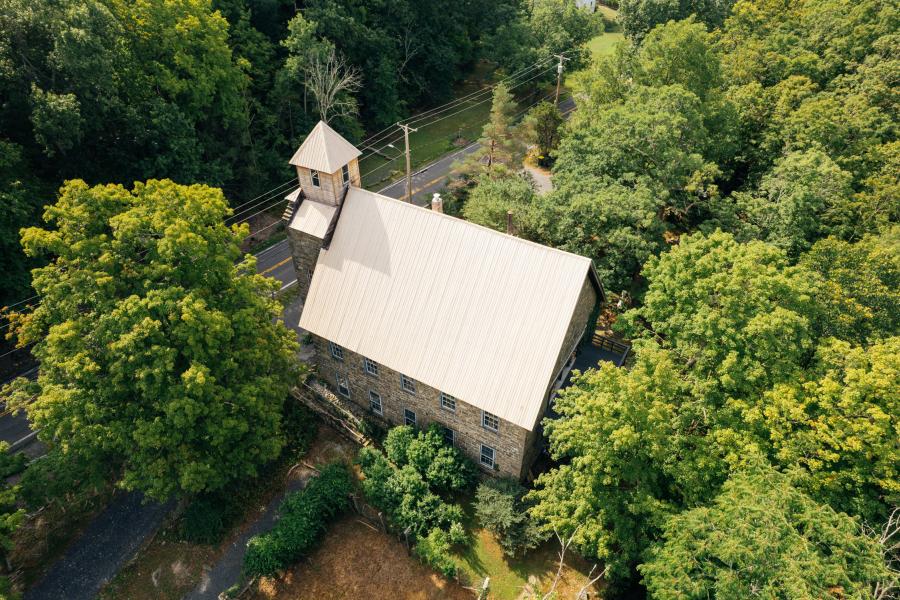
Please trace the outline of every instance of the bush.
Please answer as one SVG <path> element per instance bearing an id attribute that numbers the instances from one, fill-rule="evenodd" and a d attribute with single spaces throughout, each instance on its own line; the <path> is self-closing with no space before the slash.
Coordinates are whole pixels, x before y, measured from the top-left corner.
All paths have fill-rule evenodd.
<path id="1" fill-rule="evenodd" d="M 512 557 L 538 546 L 547 536 L 541 532 L 528 514 L 527 506 L 522 499 L 526 491 L 519 483 L 511 479 L 487 480 L 478 486 L 475 506 L 476 516 L 483 527 L 496 535 L 505 554 Z"/>
<path id="2" fill-rule="evenodd" d="M 440 428 L 434 425 L 419 433 L 409 426 L 395 427 L 388 432 L 384 443 L 387 456 L 374 448 L 362 448 L 357 459 L 365 477 L 361 485 L 367 500 L 384 512 L 390 523 L 400 530 L 407 530 L 417 539 L 415 551 L 422 561 L 449 577 L 455 574 L 456 568 L 449 556 L 450 545 L 466 543 L 467 536 L 462 524 L 464 516 L 461 505 L 449 501 L 451 495 L 470 486 L 476 476 L 475 467 L 457 449 L 445 446 Z"/>
<path id="3" fill-rule="evenodd" d="M 297 457 L 305 454 L 314 439 L 318 429 L 318 422 L 313 412 L 291 397 L 285 403 L 282 420 L 282 428 L 286 442 L 283 452 L 290 457 Z"/>
<path id="4" fill-rule="evenodd" d="M 414 552 L 422 561 L 441 573 L 446 577 L 451 578 L 455 576 L 457 568 L 451 557 L 450 551 L 451 543 L 450 535 L 446 532 L 438 528 L 434 528 L 429 532 L 428 536 L 420 539 L 414 548 Z"/>
<path id="5" fill-rule="evenodd" d="M 247 577 L 270 576 L 285 568 L 311 550 L 329 523 L 349 506 L 349 495 L 352 489 L 352 480 L 346 465 L 334 463 L 323 468 L 318 476 L 311 479 L 303 490 L 290 494 L 279 508 L 280 518 L 270 532 L 250 538 L 244 560 L 243 571 Z"/>
<path id="6" fill-rule="evenodd" d="M 407 452 L 409 445 L 415 437 L 415 432 L 413 428 L 409 426 L 398 426 L 389 430 L 384 442 L 384 446 L 385 452 L 389 460 L 399 467 L 403 467 L 407 462 Z"/>

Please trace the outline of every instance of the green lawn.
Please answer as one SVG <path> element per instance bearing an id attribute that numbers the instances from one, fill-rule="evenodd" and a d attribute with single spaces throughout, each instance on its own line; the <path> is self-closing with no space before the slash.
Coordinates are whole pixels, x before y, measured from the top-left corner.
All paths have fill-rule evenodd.
<path id="1" fill-rule="evenodd" d="M 621 28 L 616 21 L 617 17 L 617 11 L 609 7 L 599 4 L 597 9 L 603 16 L 606 21 L 615 23 L 615 25 L 608 27 L 607 31 L 588 42 L 588 47 L 591 51 L 594 57 L 601 57 L 610 55 L 614 50 L 616 44 L 624 39 Z"/>
<path id="2" fill-rule="evenodd" d="M 458 149 L 479 138 L 491 111 L 491 93 L 484 93 L 421 121 L 428 126 L 421 126 L 418 131 L 410 134 L 411 160 L 413 170 Z M 375 148 L 388 158 L 372 153 L 372 148 L 360 146 L 365 156 L 359 163 L 363 187 L 372 189 L 401 177 L 405 172 L 403 140 L 399 127 L 392 136 L 375 144 Z M 483 62 L 478 64 L 471 75 L 455 88 L 455 98 L 461 98 L 489 87 L 495 80 L 495 70 L 492 65 Z M 533 103 L 531 99 L 520 102 L 522 110 Z M 387 141 L 396 140 L 393 148 L 385 146 Z M 545 96 L 553 90 L 548 88 L 539 93 Z M 521 92 L 522 87 L 512 93 Z M 412 127 L 417 126 L 413 120 Z"/>
<path id="3" fill-rule="evenodd" d="M 515 600 L 522 597 L 523 588 L 532 580 L 534 591 L 546 592 L 550 587 L 558 567 L 558 544 L 549 541 L 519 559 L 507 559 L 494 536 L 484 530 L 474 529 L 472 543 L 453 558 L 460 570 L 460 579 L 463 585 L 480 589 L 485 577 L 490 577 L 488 597 L 492 600 Z M 572 552 L 567 554 L 566 564 L 556 591 L 559 598 L 572 598 L 588 580 L 589 567 L 585 561 Z"/>
<path id="4" fill-rule="evenodd" d="M 491 98 L 489 94 L 477 97 L 474 101 L 467 101 L 443 113 L 434 116 L 441 119 L 410 134 L 411 160 L 413 169 L 436 159 L 452 151 L 462 144 L 458 139 L 470 141 L 478 138 L 490 112 Z M 370 154 L 360 161 L 360 171 L 362 175 L 363 187 L 370 187 L 399 177 L 405 170 L 403 141 L 398 128 L 396 137 L 400 137 L 394 148 L 384 147 L 385 142 L 378 143 L 375 147 L 393 160 L 388 160 L 376 154 Z M 363 153 L 371 153 L 371 148 L 361 147 Z M 458 94 L 464 95 L 470 92 Z"/>
<path id="5" fill-rule="evenodd" d="M 598 36 L 588 42 L 588 47 L 595 58 L 607 56 L 612 54 L 616 44 L 624 39 L 624 35 L 620 32 L 606 32 Z"/>

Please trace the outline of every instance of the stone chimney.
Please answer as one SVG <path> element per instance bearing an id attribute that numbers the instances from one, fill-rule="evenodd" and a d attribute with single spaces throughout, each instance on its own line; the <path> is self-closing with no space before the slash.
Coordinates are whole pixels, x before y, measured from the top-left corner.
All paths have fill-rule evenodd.
<path id="1" fill-rule="evenodd" d="M 443 201 L 441 195 L 438 193 L 434 193 L 431 203 L 431 209 L 436 212 L 443 213 Z"/>
<path id="2" fill-rule="evenodd" d="M 514 235 L 513 218 L 513 214 L 511 210 L 507 210 L 507 220 L 506 233 L 510 235 Z"/>

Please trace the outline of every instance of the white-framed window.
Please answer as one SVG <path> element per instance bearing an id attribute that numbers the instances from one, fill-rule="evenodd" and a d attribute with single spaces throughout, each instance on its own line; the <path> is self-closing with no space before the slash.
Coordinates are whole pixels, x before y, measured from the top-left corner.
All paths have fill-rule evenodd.
<path id="1" fill-rule="evenodd" d="M 344 376 L 340 374 L 336 374 L 337 389 L 338 393 L 347 398 L 350 398 L 350 391 L 348 379 Z"/>
<path id="2" fill-rule="evenodd" d="M 367 358 L 364 358 L 364 371 L 369 375 L 376 377 L 378 377 L 379 373 L 379 367 L 377 363 Z"/>
<path id="3" fill-rule="evenodd" d="M 329 342 L 331 356 L 337 360 L 343 361 L 344 359 L 343 348 L 340 346 L 332 342 Z"/>
<path id="4" fill-rule="evenodd" d="M 348 165 L 344 165 L 341 170 L 341 172 L 342 184 L 346 185 L 349 182 L 350 178 L 350 174 L 349 167 Z"/>
<path id="5" fill-rule="evenodd" d="M 417 423 L 416 413 L 412 410 L 407 408 L 408 409 L 404 409 L 404 419 L 405 425 L 416 427 Z"/>
<path id="6" fill-rule="evenodd" d="M 452 447 L 456 445 L 456 432 L 452 429 L 448 427 L 444 426 L 442 431 L 444 440 L 446 444 Z"/>
<path id="7" fill-rule="evenodd" d="M 370 409 L 376 414 L 380 416 L 383 415 L 383 408 L 381 396 L 376 392 L 370 389 L 369 393 L 370 405 Z"/>
<path id="8" fill-rule="evenodd" d="M 416 394 L 416 385 L 414 380 L 402 374 L 400 376 L 402 389 L 407 392 L 412 394 Z"/>
<path id="9" fill-rule="evenodd" d="M 481 444 L 480 461 L 481 465 L 493 469 L 497 468 L 495 457 L 496 457 L 496 453 L 495 449 L 484 444 Z"/>
<path id="10" fill-rule="evenodd" d="M 316 170 L 311 170 L 311 175 L 312 185 L 315 187 L 320 187 L 320 176 L 318 171 Z"/>
<path id="11" fill-rule="evenodd" d="M 440 397 L 440 402 L 441 408 L 451 412 L 456 412 L 456 399 L 448 394 L 441 392 Z"/>
<path id="12" fill-rule="evenodd" d="M 497 416 L 485 411 L 482 411 L 482 423 L 483 427 L 490 430 L 495 432 L 499 430 L 499 419 Z"/>

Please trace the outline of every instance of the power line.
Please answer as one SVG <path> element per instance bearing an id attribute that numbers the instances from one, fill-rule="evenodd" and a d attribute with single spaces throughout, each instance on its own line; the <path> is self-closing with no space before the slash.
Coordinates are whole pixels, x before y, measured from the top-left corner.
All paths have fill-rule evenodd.
<path id="1" fill-rule="evenodd" d="M 521 69 L 513 74 L 509 75 L 492 85 L 470 93 L 441 105 L 412 116 L 408 118 L 405 122 L 412 123 L 445 111 L 469 100 L 475 99 L 474 97 L 492 92 L 495 87 L 501 83 L 508 83 L 523 76 L 534 69 L 542 66 L 553 60 L 554 56 L 549 56 Z M 391 136 L 382 134 L 394 128 L 390 126 L 361 142 L 371 147 L 375 145 L 375 138 L 386 138 Z"/>

